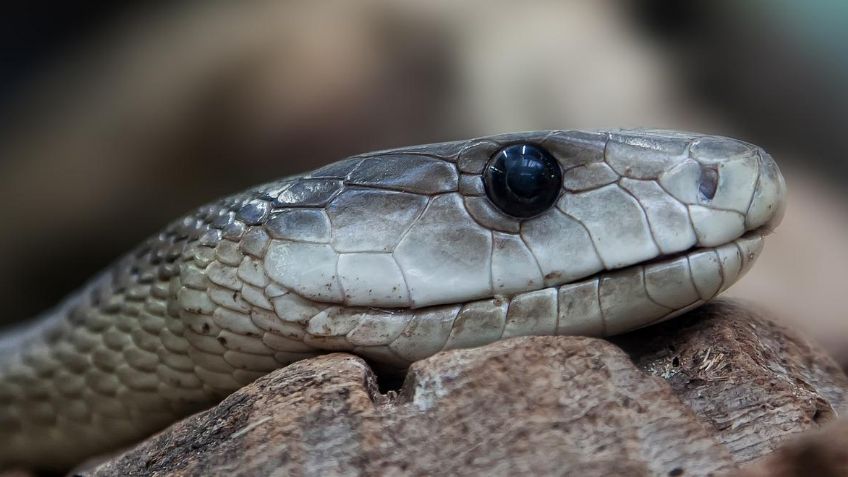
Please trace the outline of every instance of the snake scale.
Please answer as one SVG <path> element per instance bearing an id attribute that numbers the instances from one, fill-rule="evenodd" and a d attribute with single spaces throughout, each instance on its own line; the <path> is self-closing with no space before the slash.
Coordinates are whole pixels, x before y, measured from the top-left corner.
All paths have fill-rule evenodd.
<path id="1" fill-rule="evenodd" d="M 356 155 L 306 174 L 265 184 L 207 205 L 174 222 L 36 320 L 0 335 L 0 469 L 13 465 L 64 470 L 87 457 L 137 441 L 188 414 L 208 406 L 260 376 L 295 361 L 331 351 L 350 351 L 383 366 L 399 368 L 443 350 L 472 347 L 518 335 L 613 335 L 659 322 L 701 305 L 726 289 L 749 269 L 762 248 L 763 236 L 781 221 L 786 185 L 773 159 L 757 146 L 723 137 L 659 130 L 525 132 Z"/>

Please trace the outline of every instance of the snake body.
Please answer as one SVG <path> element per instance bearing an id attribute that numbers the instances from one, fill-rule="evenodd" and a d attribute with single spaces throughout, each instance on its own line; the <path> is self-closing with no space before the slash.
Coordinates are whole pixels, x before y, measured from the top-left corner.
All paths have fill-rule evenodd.
<path id="1" fill-rule="evenodd" d="M 137 441 L 179 418 L 210 405 L 267 372 L 320 353 L 348 350 L 383 366 L 399 368 L 443 350 L 478 346 L 512 336 L 547 334 L 605 336 L 624 332 L 676 316 L 715 297 L 747 272 L 762 248 L 763 236 L 781 220 L 785 184 L 772 158 L 757 146 L 726 138 L 670 131 L 618 130 L 528 132 L 370 153 L 351 157 L 304 175 L 269 183 L 200 208 L 172 223 L 31 324 L 0 336 L 0 468 L 12 465 L 64 469 L 87 457 Z M 541 214 L 521 219 L 501 212 L 489 198 L 482 176 L 492 155 L 508 144 L 531 144 L 545 149 L 561 166 L 562 182 L 555 203 Z"/>

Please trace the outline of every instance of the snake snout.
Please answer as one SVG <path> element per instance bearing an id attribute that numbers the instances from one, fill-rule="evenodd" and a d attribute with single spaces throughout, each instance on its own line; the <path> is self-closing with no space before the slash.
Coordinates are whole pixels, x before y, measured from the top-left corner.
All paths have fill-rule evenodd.
<path id="1" fill-rule="evenodd" d="M 776 163 L 768 153 L 760 149 L 758 154 L 759 164 L 759 176 L 746 217 L 746 226 L 748 230 L 761 229 L 768 234 L 772 231 L 782 222 L 786 207 L 786 183 Z"/>

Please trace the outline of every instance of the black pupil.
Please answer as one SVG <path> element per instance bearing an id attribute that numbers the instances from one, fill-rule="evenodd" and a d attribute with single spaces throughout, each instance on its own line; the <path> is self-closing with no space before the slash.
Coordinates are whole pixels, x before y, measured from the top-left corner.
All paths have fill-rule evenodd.
<path id="1" fill-rule="evenodd" d="M 529 144 L 516 144 L 505 147 L 492 156 L 484 172 L 484 180 L 487 194 L 492 202 L 505 213 L 517 217 L 524 218 L 536 215 L 549 208 L 557 199 L 561 185 L 561 170 L 559 164 L 542 148 Z"/>

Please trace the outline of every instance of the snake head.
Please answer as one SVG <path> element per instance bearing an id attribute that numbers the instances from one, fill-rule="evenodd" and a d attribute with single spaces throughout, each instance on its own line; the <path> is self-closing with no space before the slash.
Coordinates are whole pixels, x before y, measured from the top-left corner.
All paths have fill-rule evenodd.
<path id="1" fill-rule="evenodd" d="M 276 212 L 267 225 L 273 239 L 264 260 L 270 278 L 310 300 L 356 306 L 391 308 L 417 308 L 518 294 L 571 283 L 603 272 L 622 269 L 677 254 L 729 244 L 751 232 L 752 238 L 778 224 L 784 207 L 785 183 L 772 158 L 758 147 L 734 139 L 668 131 L 553 131 L 522 133 L 370 153 L 336 163 L 292 181 L 274 194 Z"/>

